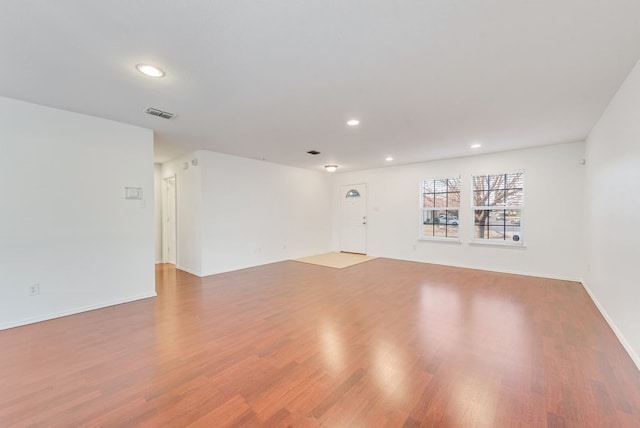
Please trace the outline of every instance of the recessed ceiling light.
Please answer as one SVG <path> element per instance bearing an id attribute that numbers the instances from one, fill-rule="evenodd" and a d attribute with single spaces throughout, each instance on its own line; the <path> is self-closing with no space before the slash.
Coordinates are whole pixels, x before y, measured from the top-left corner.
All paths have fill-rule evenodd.
<path id="1" fill-rule="evenodd" d="M 137 64 L 136 69 L 141 73 L 147 76 L 157 78 L 165 76 L 165 72 L 161 69 L 157 67 L 151 65 L 145 64 Z"/>
<path id="2" fill-rule="evenodd" d="M 386 157 L 385 160 L 388 161 L 393 161 L 394 159 L 393 157 L 389 156 L 390 157 Z"/>
<path id="3" fill-rule="evenodd" d="M 355 126 L 359 125 L 360 121 L 356 119 L 352 119 L 348 121 L 347 120 L 347 125 L 351 126 Z"/>
<path id="4" fill-rule="evenodd" d="M 479 143 L 475 143 L 471 145 L 470 148 L 475 149 L 479 148 L 483 145 Z"/>
<path id="5" fill-rule="evenodd" d="M 337 170 L 338 166 L 336 165 L 326 165 L 324 168 L 329 172 L 333 172 Z"/>

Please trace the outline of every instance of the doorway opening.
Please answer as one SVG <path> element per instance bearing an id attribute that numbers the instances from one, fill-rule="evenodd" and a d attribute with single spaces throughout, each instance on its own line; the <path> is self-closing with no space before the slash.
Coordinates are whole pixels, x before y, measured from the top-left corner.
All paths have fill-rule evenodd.
<path id="1" fill-rule="evenodd" d="M 163 197 L 162 250 L 163 263 L 171 263 L 176 265 L 177 261 L 177 200 L 176 177 L 173 176 L 163 179 Z"/>

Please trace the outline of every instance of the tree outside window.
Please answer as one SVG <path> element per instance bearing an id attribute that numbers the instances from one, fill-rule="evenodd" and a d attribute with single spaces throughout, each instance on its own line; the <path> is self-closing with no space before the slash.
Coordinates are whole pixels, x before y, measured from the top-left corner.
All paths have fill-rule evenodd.
<path id="1" fill-rule="evenodd" d="M 474 240 L 480 241 L 484 240 L 501 241 L 522 245 L 522 212 L 524 205 L 524 172 L 489 175 L 473 176 Z"/>

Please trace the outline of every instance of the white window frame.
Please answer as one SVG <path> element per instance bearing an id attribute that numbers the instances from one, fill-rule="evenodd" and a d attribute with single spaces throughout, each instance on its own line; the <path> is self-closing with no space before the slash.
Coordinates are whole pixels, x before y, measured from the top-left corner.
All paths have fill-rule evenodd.
<path id="1" fill-rule="evenodd" d="M 524 219 L 526 191 L 525 188 L 525 180 L 526 174 L 524 170 L 517 170 L 498 173 L 487 173 L 471 174 L 471 233 L 469 243 L 472 244 L 493 246 L 492 245 L 516 247 L 525 247 Z M 522 174 L 522 205 L 482 205 L 484 206 L 475 205 L 475 196 L 476 192 L 475 185 L 475 177 L 484 176 L 490 176 L 505 175 L 508 174 Z M 504 211 L 520 211 L 520 230 L 517 241 L 504 239 L 488 239 L 490 238 L 480 239 L 475 237 L 476 228 L 475 219 L 475 210 L 488 210 L 493 211 L 497 210 Z"/>
<path id="2" fill-rule="evenodd" d="M 462 223 L 460 218 L 461 210 L 461 198 L 459 198 L 459 205 L 456 207 L 450 206 L 438 208 L 424 208 L 424 195 L 423 191 L 425 182 L 443 180 L 458 180 L 460 196 L 462 193 L 462 183 L 461 176 L 460 175 L 441 178 L 429 178 L 420 180 L 419 185 L 419 221 L 418 240 L 423 241 L 461 242 L 460 224 Z M 457 236 L 453 237 L 426 235 L 424 233 L 424 215 L 425 211 L 451 211 L 454 210 L 458 212 L 458 232 Z"/>

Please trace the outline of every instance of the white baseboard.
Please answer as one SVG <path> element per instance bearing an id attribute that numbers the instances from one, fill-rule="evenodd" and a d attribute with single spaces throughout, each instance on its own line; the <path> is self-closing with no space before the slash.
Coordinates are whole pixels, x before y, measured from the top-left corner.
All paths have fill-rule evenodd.
<path id="1" fill-rule="evenodd" d="M 582 278 L 571 277 L 542 273 L 514 270 L 485 268 L 479 266 L 475 266 L 463 264 L 447 263 L 441 263 L 424 260 L 410 259 L 399 259 L 391 257 L 374 255 L 375 254 L 368 254 L 372 256 L 407 261 L 445 266 L 483 271 L 525 276 L 544 278 L 581 283 Z"/>
<path id="2" fill-rule="evenodd" d="M 201 272 L 196 272 L 196 271 L 176 264 L 176 269 L 186 272 L 199 277 L 203 277 L 203 275 L 201 275 Z"/>
<path id="3" fill-rule="evenodd" d="M 628 354 L 631 358 L 638 369 L 640 370 L 640 357 L 637 355 L 624 336 L 607 313 L 606 311 L 592 292 L 584 280 L 581 282 L 583 287 L 593 301 L 597 308 L 611 328 L 618 339 Z"/>
<path id="4" fill-rule="evenodd" d="M 149 298 L 157 296 L 156 291 L 152 293 L 144 294 L 110 301 L 97 304 L 74 308 L 68 310 L 51 313 L 4 324 L 0 324 L 0 330 L 8 329 L 30 324 L 49 320 L 62 317 L 107 307 Z"/>
<path id="5" fill-rule="evenodd" d="M 502 273 L 516 275 L 535 277 L 565 281 L 581 283 L 581 278 L 562 276 L 544 273 L 523 271 L 503 269 L 489 269 L 475 266 L 455 265 L 451 265 L 451 266 L 469 269 L 482 270 L 482 271 Z"/>

